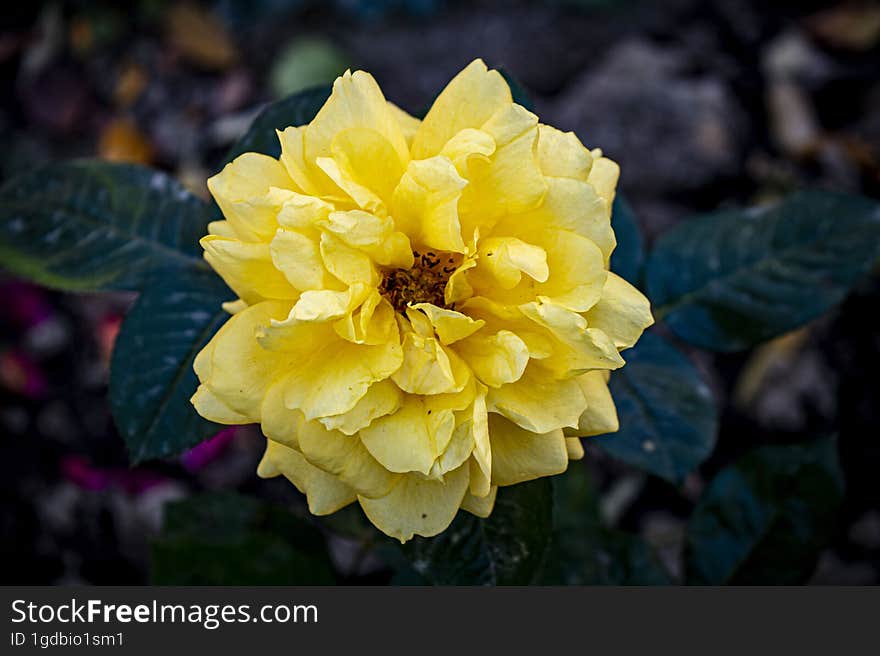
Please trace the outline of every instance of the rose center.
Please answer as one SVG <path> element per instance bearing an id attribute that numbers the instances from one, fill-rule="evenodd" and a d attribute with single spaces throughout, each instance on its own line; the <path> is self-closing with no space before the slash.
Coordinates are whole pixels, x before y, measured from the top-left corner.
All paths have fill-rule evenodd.
<path id="1" fill-rule="evenodd" d="M 460 266 L 461 256 L 457 254 L 439 251 L 430 251 L 422 252 L 413 250 L 414 263 L 411 269 L 390 269 L 385 271 L 378 290 L 391 304 L 397 312 L 404 313 L 408 304 L 430 303 L 439 307 L 448 307 L 445 302 L 444 292 L 450 276 Z"/>

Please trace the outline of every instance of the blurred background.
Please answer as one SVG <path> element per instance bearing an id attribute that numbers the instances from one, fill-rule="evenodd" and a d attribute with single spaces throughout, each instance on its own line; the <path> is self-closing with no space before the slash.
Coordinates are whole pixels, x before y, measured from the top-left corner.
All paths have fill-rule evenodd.
<path id="1" fill-rule="evenodd" d="M 169 171 L 202 197 L 227 148 L 266 103 L 331 79 L 349 67 L 370 70 L 391 100 L 414 112 L 420 111 L 455 73 L 477 56 L 511 73 L 531 93 L 542 121 L 576 132 L 587 146 L 599 146 L 622 165 L 620 188 L 631 202 L 647 242 L 694 213 L 770 200 L 801 186 L 816 186 L 880 197 L 880 4 L 735 0 L 497 2 L 442 0 L 219 0 L 202 4 L 139 0 L 128 2 L 17 3 L 4 8 L 0 24 L 0 179 L 52 160 L 86 156 L 143 163 Z M 149 581 L 149 544 L 160 528 L 163 504 L 205 490 L 240 490 L 304 509 L 296 489 L 280 480 L 261 481 L 254 474 L 263 443 L 252 427 L 230 428 L 178 459 L 131 468 L 105 401 L 109 354 L 131 296 L 58 294 L 14 279 L 0 272 L 0 584 L 135 584 Z M 599 488 L 601 513 L 609 524 L 638 533 L 650 543 L 673 576 L 681 573 L 683 524 L 709 477 L 750 448 L 835 433 L 848 487 L 833 541 L 820 558 L 810 583 L 873 584 L 880 582 L 880 334 L 871 318 L 880 301 L 877 271 L 842 306 L 808 326 L 749 352 L 729 356 L 690 351 L 720 404 L 721 431 L 715 455 L 679 489 L 613 461 L 587 444 L 587 463 Z M 341 537 L 331 539 L 332 557 L 347 582 L 383 583 L 391 578 L 384 564 Z"/>

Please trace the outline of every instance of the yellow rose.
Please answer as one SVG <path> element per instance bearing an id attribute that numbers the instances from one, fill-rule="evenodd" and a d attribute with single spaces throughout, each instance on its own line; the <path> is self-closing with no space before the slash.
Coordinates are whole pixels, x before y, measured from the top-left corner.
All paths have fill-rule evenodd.
<path id="1" fill-rule="evenodd" d="M 201 416 L 224 424 L 260 423 L 268 442 L 258 475 L 284 475 L 306 495 L 313 514 L 329 514 L 356 500 L 378 529 L 400 540 L 443 532 L 460 508 L 484 517 L 491 513 L 497 488 L 560 473 L 584 453 L 578 438 L 617 430 L 617 415 L 607 387 L 608 372 L 625 364 L 618 351 L 633 345 L 652 320 L 647 298 L 607 268 L 616 241 L 609 220 L 619 167 L 596 150 L 587 150 L 576 136 L 539 123 L 536 116 L 513 101 L 504 77 L 477 59 L 450 82 L 421 122 L 386 101 L 375 80 L 367 72 L 344 73 L 312 123 L 280 131 L 281 160 L 257 153 L 242 154 L 208 182 L 226 220 L 212 223 L 202 243 L 207 261 L 240 297 L 225 306 L 232 316 L 196 358 L 195 369 L 201 383 L 192 401 Z"/>

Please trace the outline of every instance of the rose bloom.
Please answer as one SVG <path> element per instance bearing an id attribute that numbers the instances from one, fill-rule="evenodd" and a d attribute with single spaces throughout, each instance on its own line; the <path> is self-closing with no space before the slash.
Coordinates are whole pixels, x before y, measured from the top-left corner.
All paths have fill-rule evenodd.
<path id="1" fill-rule="evenodd" d="M 311 123 L 279 131 L 281 158 L 244 153 L 207 182 L 226 219 L 212 224 L 201 242 L 208 262 L 240 298 L 225 305 L 232 316 L 196 358 L 194 367 L 201 383 L 192 401 L 201 416 L 225 424 L 260 423 L 268 444 L 257 474 L 266 477 L 283 475 L 306 495 L 311 513 L 323 516 L 356 501 L 379 530 L 402 541 L 443 532 L 460 508 L 484 518 L 491 513 L 498 487 L 561 473 L 584 453 L 578 437 L 616 431 L 619 423 L 607 385 L 609 372 L 625 364 L 618 352 L 633 345 L 652 320 L 647 298 L 607 268 L 616 243 L 609 219 L 619 168 L 598 150 L 587 150 L 576 136 L 539 123 L 538 117 L 514 102 L 504 78 L 477 59 L 449 83 L 421 122 L 385 100 L 374 78 L 365 72 L 344 73 Z"/>

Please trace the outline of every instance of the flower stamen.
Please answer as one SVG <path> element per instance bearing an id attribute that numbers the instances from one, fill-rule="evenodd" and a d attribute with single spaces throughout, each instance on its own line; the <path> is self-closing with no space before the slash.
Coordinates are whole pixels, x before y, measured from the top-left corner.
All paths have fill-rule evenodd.
<path id="1" fill-rule="evenodd" d="M 437 251 L 423 251 L 413 250 L 414 263 L 411 269 L 390 269 L 385 271 L 378 291 L 390 302 L 397 312 L 404 313 L 408 304 L 430 303 L 439 307 L 448 307 L 445 302 L 445 288 L 450 276 L 460 265 L 461 255 Z"/>

